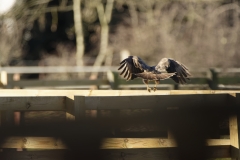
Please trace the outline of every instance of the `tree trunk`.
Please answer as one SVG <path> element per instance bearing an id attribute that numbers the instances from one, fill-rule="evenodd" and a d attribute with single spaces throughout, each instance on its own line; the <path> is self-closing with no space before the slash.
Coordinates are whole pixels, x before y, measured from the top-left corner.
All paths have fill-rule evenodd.
<path id="1" fill-rule="evenodd" d="M 99 67 L 100 67 L 103 62 L 105 57 L 107 56 L 108 46 L 109 28 L 108 23 L 110 22 L 112 13 L 113 4 L 114 0 L 107 0 L 107 2 L 105 12 L 104 11 L 104 7 L 102 3 L 98 4 L 97 9 L 98 14 L 101 26 L 101 34 L 100 49 L 99 53 L 95 61 L 94 65 L 93 65 L 95 70 L 97 71 Z M 90 79 L 96 79 L 98 75 L 98 72 L 93 72 L 90 77 Z"/>
<path id="2" fill-rule="evenodd" d="M 73 0 L 73 8 L 74 18 L 74 22 L 76 38 L 76 65 L 78 66 L 82 66 L 84 65 L 83 61 L 84 49 L 85 48 L 84 45 L 83 31 L 82 27 L 82 23 L 81 8 L 81 0 Z"/>

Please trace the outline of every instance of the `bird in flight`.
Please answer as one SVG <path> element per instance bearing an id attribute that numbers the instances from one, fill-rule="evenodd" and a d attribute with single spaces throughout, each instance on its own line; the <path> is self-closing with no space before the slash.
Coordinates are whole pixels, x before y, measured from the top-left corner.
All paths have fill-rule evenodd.
<path id="1" fill-rule="evenodd" d="M 120 74 L 121 75 L 128 81 L 128 80 L 132 80 L 139 77 L 143 79 L 143 83 L 146 84 L 147 88 L 148 91 L 151 92 L 151 88 L 148 86 L 148 82 L 151 81 L 155 81 L 155 85 L 153 89 L 155 91 L 157 90 L 157 86 L 160 82 L 160 80 L 162 80 L 170 78 L 176 82 L 176 83 L 185 84 L 191 75 L 188 68 L 183 64 L 173 59 L 169 58 L 162 58 L 156 66 L 149 66 L 140 58 L 136 56 L 130 56 L 121 62 L 120 63 L 120 68 L 119 66 L 118 70 L 122 70 Z"/>

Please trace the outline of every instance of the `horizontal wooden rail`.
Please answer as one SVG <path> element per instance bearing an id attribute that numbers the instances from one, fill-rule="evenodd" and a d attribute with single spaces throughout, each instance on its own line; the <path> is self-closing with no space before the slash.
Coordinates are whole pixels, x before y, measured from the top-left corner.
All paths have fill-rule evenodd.
<path id="1" fill-rule="evenodd" d="M 119 89 L 123 85 L 131 85 L 136 84 L 144 86 L 141 79 L 136 79 L 132 81 L 126 81 L 121 77 L 119 75 L 118 66 L 99 66 L 95 67 L 89 66 L 50 66 L 46 67 L 40 66 L 34 66 L 32 67 L 0 67 L 1 76 L 1 80 L 5 88 L 22 87 L 20 88 L 35 87 L 44 87 L 67 86 L 72 86 L 79 85 L 83 86 L 90 85 L 107 85 L 113 89 Z M 221 88 L 222 89 L 227 88 L 222 85 L 227 85 L 231 84 L 240 85 L 240 80 L 237 75 L 232 76 L 231 74 L 240 74 L 240 68 L 230 68 L 226 69 L 216 68 L 201 68 L 199 69 L 190 69 L 192 74 L 191 80 L 187 83 L 191 85 L 180 85 L 169 79 L 161 81 L 159 87 L 161 87 L 161 84 L 168 84 L 174 86 L 171 88 L 177 89 L 186 88 L 197 87 L 209 89 L 209 88 L 213 89 L 217 89 Z M 101 72 L 108 73 L 107 79 L 101 80 L 97 80 L 89 81 L 88 79 L 74 80 L 67 80 L 63 81 L 59 80 L 29 80 L 31 81 L 24 80 L 20 80 L 16 81 L 12 79 L 13 74 L 32 74 L 55 73 L 79 73 L 84 71 L 85 73 L 94 72 Z M 223 76 L 218 76 L 222 73 L 226 73 L 231 75 Z M 207 85 L 207 88 L 199 85 Z M 113 75 L 109 76 L 110 71 Z"/>
<path id="2" fill-rule="evenodd" d="M 64 86 L 74 86 L 91 85 L 109 85 L 109 84 L 108 80 L 89 80 L 86 79 L 82 80 L 28 80 L 14 81 L 10 84 L 13 86 L 22 87 L 24 88 L 29 87 L 47 87 Z"/>
<path id="3" fill-rule="evenodd" d="M 13 97 L 11 96 L 18 97 L 23 97 L 44 96 L 65 96 L 74 99 L 74 95 L 78 96 L 135 96 L 133 95 L 140 96 L 145 95 L 149 96 L 154 95 L 184 95 L 189 94 L 193 95 L 198 94 L 227 94 L 235 96 L 237 94 L 235 93 L 240 93 L 240 90 L 189 90 L 158 90 L 155 92 L 149 92 L 145 90 L 44 90 L 30 89 L 26 90 L 18 89 L 2 89 L 0 93 L 0 97 Z"/>
<path id="4" fill-rule="evenodd" d="M 66 97 L 58 97 L 56 96 L 52 97 L 48 96 L 43 96 L 41 97 L 0 97 L 0 110 L 5 110 L 26 111 L 36 111 L 34 110 L 43 111 L 56 111 L 60 110 L 65 111 L 66 107 Z"/>
<path id="5" fill-rule="evenodd" d="M 102 72 L 113 71 L 117 71 L 117 67 L 109 66 L 103 66 L 95 68 L 91 66 L 83 66 L 85 67 L 77 66 L 50 66 L 46 67 L 40 66 L 32 66 L 30 67 L 0 67 L 0 72 L 3 71 L 5 71 L 10 74 L 17 73 L 22 74 L 39 73 L 71 73 L 88 72 Z"/>
<path id="6" fill-rule="evenodd" d="M 87 72 L 109 72 L 107 71 L 117 72 L 118 70 L 118 66 L 99 66 L 95 67 L 91 66 L 34 66 L 28 67 L 24 66 L 19 66 L 17 67 L 0 67 L 0 72 L 2 71 L 6 71 L 6 72 L 11 74 L 16 73 L 24 74 L 35 73 L 70 73 Z M 209 70 L 208 68 L 201 68 L 197 69 L 191 69 L 189 70 L 193 70 L 196 72 L 205 72 Z M 240 69 L 229 69 L 229 71 L 234 70 L 234 72 L 240 72 Z"/>
<path id="7" fill-rule="evenodd" d="M 233 103 L 232 95 L 226 94 L 203 94 L 201 95 L 167 95 L 137 96 L 123 96 L 119 97 L 105 96 L 101 96 L 81 97 L 75 96 L 75 99 L 80 98 L 79 105 L 83 105 L 87 109 L 142 109 L 165 109 L 169 107 L 177 107 L 181 108 L 190 107 L 194 108 L 199 107 L 228 107 L 232 105 Z"/>
<path id="8" fill-rule="evenodd" d="M 100 149 L 126 149 L 133 148 L 137 149 L 142 148 L 166 148 L 177 147 L 177 143 L 173 139 L 153 138 L 103 138 L 100 147 Z M 0 148 L 15 148 L 34 149 L 67 149 L 67 147 L 62 140 L 57 138 L 51 137 L 10 137 L 5 139 L 5 140 Z M 230 140 L 228 139 L 209 139 L 207 140 L 206 141 L 206 146 L 229 146 L 230 144 Z"/>

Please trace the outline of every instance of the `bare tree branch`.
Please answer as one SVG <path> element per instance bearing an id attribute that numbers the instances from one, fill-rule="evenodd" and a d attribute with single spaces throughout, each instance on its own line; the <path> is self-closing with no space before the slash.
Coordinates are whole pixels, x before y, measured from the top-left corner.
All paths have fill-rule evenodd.
<path id="1" fill-rule="evenodd" d="M 101 34 L 100 49 L 99 53 L 97 57 L 93 66 L 97 69 L 103 63 L 105 56 L 106 58 L 108 47 L 109 32 L 109 28 L 108 24 L 110 21 L 111 16 L 113 7 L 113 4 L 114 0 L 107 0 L 106 8 L 104 12 L 104 7 L 102 3 L 99 3 L 97 7 L 97 10 L 101 26 Z M 98 73 L 96 72 L 91 74 L 90 79 L 96 79 L 98 75 Z"/>
<path id="2" fill-rule="evenodd" d="M 82 25 L 81 8 L 81 0 L 73 0 L 73 5 L 74 3 L 73 7 L 74 17 L 74 22 L 76 37 L 76 62 L 77 66 L 82 66 L 84 65 L 83 61 L 84 49 L 84 45 L 83 32 Z"/>

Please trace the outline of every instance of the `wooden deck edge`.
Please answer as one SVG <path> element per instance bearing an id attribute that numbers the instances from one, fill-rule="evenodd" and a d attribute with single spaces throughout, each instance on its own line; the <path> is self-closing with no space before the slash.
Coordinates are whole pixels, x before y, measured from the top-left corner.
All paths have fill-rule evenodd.
<path id="1" fill-rule="evenodd" d="M 132 148 L 130 149 L 136 148 L 140 149 L 141 148 L 168 148 L 177 147 L 176 141 L 172 139 L 152 138 L 105 138 L 100 145 L 100 149 L 127 149 Z M 1 146 L 1 148 L 14 148 L 33 149 L 67 149 L 67 147 L 62 140 L 57 138 L 51 137 L 10 137 L 6 139 L 5 140 Z M 206 146 L 230 146 L 230 140 L 228 139 L 210 139 L 206 140 Z"/>

